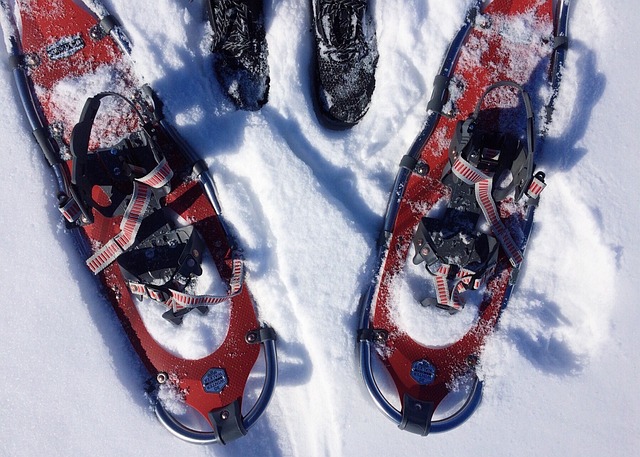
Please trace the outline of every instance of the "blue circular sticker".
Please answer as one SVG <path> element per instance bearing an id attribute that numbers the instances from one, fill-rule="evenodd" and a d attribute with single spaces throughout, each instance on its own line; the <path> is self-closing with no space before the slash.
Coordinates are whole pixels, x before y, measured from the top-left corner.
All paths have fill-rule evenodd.
<path id="1" fill-rule="evenodd" d="M 228 383 L 228 379 L 225 370 L 221 368 L 210 368 L 205 374 L 202 378 L 202 384 L 205 392 L 212 393 L 220 393 Z"/>
<path id="2" fill-rule="evenodd" d="M 413 362 L 411 370 L 411 375 L 414 380 L 420 385 L 426 385 L 430 384 L 435 380 L 436 372 L 435 366 L 426 360 L 423 359 Z"/>

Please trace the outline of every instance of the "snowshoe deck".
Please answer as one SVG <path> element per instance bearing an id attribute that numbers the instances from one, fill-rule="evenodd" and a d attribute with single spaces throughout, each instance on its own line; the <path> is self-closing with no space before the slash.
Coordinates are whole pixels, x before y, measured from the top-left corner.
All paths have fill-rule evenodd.
<path id="1" fill-rule="evenodd" d="M 421 435 L 449 430 L 466 420 L 480 403 L 482 384 L 474 372 L 486 340 L 495 327 L 514 286 L 528 238 L 543 178 L 542 174 L 533 175 L 533 161 L 540 151 L 534 147 L 533 116 L 552 108 L 559 81 L 565 46 L 568 1 L 559 1 L 555 15 L 551 0 L 493 0 L 482 10 L 480 1 L 473 5 L 464 24 L 452 43 L 435 80 L 427 121 L 408 154 L 403 157 L 387 209 L 384 231 L 378 249 L 378 280 L 362 296 L 359 337 L 360 363 L 365 383 L 378 407 L 401 428 Z M 446 342 L 431 343 L 423 334 L 410 333 L 399 320 L 404 306 L 424 307 L 421 328 L 432 328 L 429 321 L 437 313 L 453 314 L 443 319 L 458 320 L 464 309 L 464 297 L 473 289 L 479 304 L 463 311 L 474 313 L 464 331 Z M 375 379 L 371 353 L 379 357 L 392 379 L 395 392 L 382 392 Z M 436 413 L 437 406 L 466 379 L 468 389 L 454 412 Z M 499 166 L 510 171 L 511 181 L 499 191 L 488 179 L 479 191 L 477 183 L 491 177 Z M 475 162 L 462 151 L 479 137 L 471 131 L 481 126 L 490 133 L 492 145 L 487 143 L 471 151 Z M 531 109 L 526 93 L 537 96 L 545 92 L 545 100 L 535 99 Z M 505 133 L 515 134 L 508 147 L 500 135 Z M 498 163 L 507 150 L 511 151 L 508 165 Z M 524 88 L 525 94 L 520 98 L 517 88 Z M 484 229 L 478 229 L 478 220 L 484 221 Z M 530 142 L 530 158 L 525 152 Z"/>
<path id="2" fill-rule="evenodd" d="M 274 388 L 276 375 L 275 334 L 259 322 L 249 290 L 242 282 L 242 268 L 233 242 L 223 224 L 211 179 L 204 165 L 163 119 L 161 103 L 150 88 L 139 83 L 128 58 L 129 43 L 121 27 L 99 2 L 93 0 L 85 5 L 69 0 L 52 3 L 44 0 L 20 0 L 12 4 L 2 0 L 2 25 L 20 97 L 34 134 L 57 178 L 60 210 L 111 304 L 132 344 L 151 375 L 153 389 L 170 389 L 179 401 L 198 411 L 213 429 L 201 431 L 186 427 L 156 399 L 155 407 L 159 420 L 179 437 L 197 443 L 225 443 L 245 434 L 264 410 Z M 221 345 L 207 356 L 189 360 L 165 348 L 150 332 L 135 304 L 143 297 L 157 301 L 158 314 L 169 314 L 169 326 L 179 324 L 189 310 L 198 309 L 204 313 L 213 304 L 230 307 L 229 325 Z M 201 272 L 201 257 L 208 254 L 228 292 L 216 298 L 193 295 L 189 287 Z M 258 400 L 246 415 L 241 414 L 245 385 L 263 347 L 266 363 L 265 382 Z"/>

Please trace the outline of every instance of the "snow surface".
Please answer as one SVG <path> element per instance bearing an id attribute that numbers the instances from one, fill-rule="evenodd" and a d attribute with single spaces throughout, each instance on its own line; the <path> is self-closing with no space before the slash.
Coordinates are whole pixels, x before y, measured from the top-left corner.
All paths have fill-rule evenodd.
<path id="1" fill-rule="evenodd" d="M 640 92 L 637 87 L 640 8 L 634 0 L 619 0 L 615 11 L 603 0 L 573 0 L 570 18 L 571 46 L 554 122 L 540 163 L 549 177 L 518 288 L 484 354 L 481 373 L 486 381 L 483 404 L 470 420 L 452 432 L 421 438 L 396 429 L 374 406 L 360 380 L 354 340 L 358 299 L 370 278 L 374 246 L 398 162 L 420 130 L 435 73 L 470 1 L 373 0 L 380 58 L 371 108 L 360 124 L 345 133 L 321 129 L 312 109 L 310 3 L 297 0 L 265 0 L 271 86 L 269 103 L 258 113 L 235 112 L 213 80 L 202 2 L 171 0 L 112 0 L 104 3 L 125 24 L 135 46 L 134 56 L 144 77 L 161 94 L 172 122 L 209 163 L 229 222 L 244 246 L 250 287 L 258 302 L 260 316 L 276 328 L 279 336 L 279 382 L 269 409 L 246 437 L 225 447 L 197 447 L 174 438 L 157 423 L 143 393 L 145 374 L 108 304 L 96 293 L 93 281 L 62 228 L 53 193 L 54 182 L 30 133 L 16 94 L 5 50 L 0 50 L 0 126 L 3 163 L 0 193 L 2 276 L 0 334 L 0 456 L 69 455 L 133 456 L 144 455 L 345 456 L 357 455 L 631 456 L 640 445 L 640 395 L 637 385 L 640 358 L 635 351 L 640 313 L 635 289 L 640 278 L 632 259 L 640 257 L 637 142 L 635 121 L 640 115 Z"/>

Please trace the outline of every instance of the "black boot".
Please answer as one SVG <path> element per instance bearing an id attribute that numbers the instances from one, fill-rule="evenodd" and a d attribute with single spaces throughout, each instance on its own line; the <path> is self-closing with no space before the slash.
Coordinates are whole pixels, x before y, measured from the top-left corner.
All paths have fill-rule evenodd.
<path id="1" fill-rule="evenodd" d="M 320 114 L 329 128 L 347 128 L 356 124 L 368 110 L 375 85 L 375 71 L 378 59 L 378 55 L 374 24 L 368 13 L 368 0 L 312 0 L 316 41 L 316 91 L 317 103 Z"/>
<path id="2" fill-rule="evenodd" d="M 263 15 L 263 0 L 208 0 L 208 14 L 213 32 L 211 49 L 215 56 L 214 69 L 217 77 L 224 91 L 239 109 L 254 111 L 259 109 L 267 102 L 270 81 L 268 64 L 267 60 L 268 52 L 265 34 Z"/>

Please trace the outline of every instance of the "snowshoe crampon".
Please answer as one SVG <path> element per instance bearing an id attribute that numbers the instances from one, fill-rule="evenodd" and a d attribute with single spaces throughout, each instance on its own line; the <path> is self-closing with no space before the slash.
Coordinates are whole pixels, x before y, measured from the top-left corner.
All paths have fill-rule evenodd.
<path id="1" fill-rule="evenodd" d="M 384 230 L 377 251 L 377 280 L 362 297 L 358 341 L 361 369 L 366 386 L 379 409 L 402 429 L 422 435 L 450 430 L 468 419 L 481 401 L 482 383 L 475 372 L 485 343 L 495 326 L 512 293 L 532 226 L 533 214 L 544 186 L 544 173 L 536 170 L 534 160 L 539 159 L 541 134 L 534 130 L 536 113 L 547 111 L 549 120 L 558 88 L 565 53 L 568 1 L 559 1 L 554 15 L 552 1 L 507 0 L 490 2 L 481 12 L 481 1 L 473 5 L 464 24 L 452 42 L 435 81 L 427 121 L 408 154 L 403 157 L 387 209 Z M 531 94 L 547 93 L 544 100 L 532 99 Z"/>
<path id="2" fill-rule="evenodd" d="M 263 4 L 263 0 L 208 0 L 207 5 L 208 18 L 212 29 L 212 39 L 211 50 L 214 56 L 214 68 L 216 76 L 223 90 L 237 108 L 250 111 L 258 110 L 267 102 L 270 83 L 268 60 L 268 49 L 265 34 Z"/>
<path id="3" fill-rule="evenodd" d="M 374 23 L 368 11 L 368 0 L 312 0 L 313 14 L 313 27 L 316 42 L 315 57 L 315 100 L 320 119 L 327 127 L 337 129 L 346 129 L 358 123 L 368 110 L 375 85 L 375 71 L 378 59 L 378 55 Z"/>
<path id="4" fill-rule="evenodd" d="M 206 166 L 163 119 L 161 103 L 150 88 L 139 83 L 128 58 L 129 41 L 114 17 L 96 0 L 81 5 L 73 0 L 57 0 L 55 9 L 45 0 L 22 0 L 11 2 L 0 1 L 2 25 L 20 98 L 33 133 L 55 175 L 59 208 L 89 267 L 100 282 L 136 352 L 151 375 L 150 389 L 158 418 L 176 436 L 195 443 L 226 443 L 245 434 L 265 410 L 273 391 L 277 377 L 275 332 L 258 321 L 252 298 L 244 282 L 242 260 L 222 220 L 211 177 Z M 188 321 L 201 322 L 219 308 L 225 308 L 228 322 L 220 330 L 220 338 L 209 352 L 188 356 L 164 343 L 150 328 L 162 325 L 178 333 L 187 331 Z M 246 384 L 262 351 L 264 355 L 264 379 L 251 408 L 243 404 Z M 186 426 L 175 414 L 190 409 L 199 412 L 205 429 Z"/>

